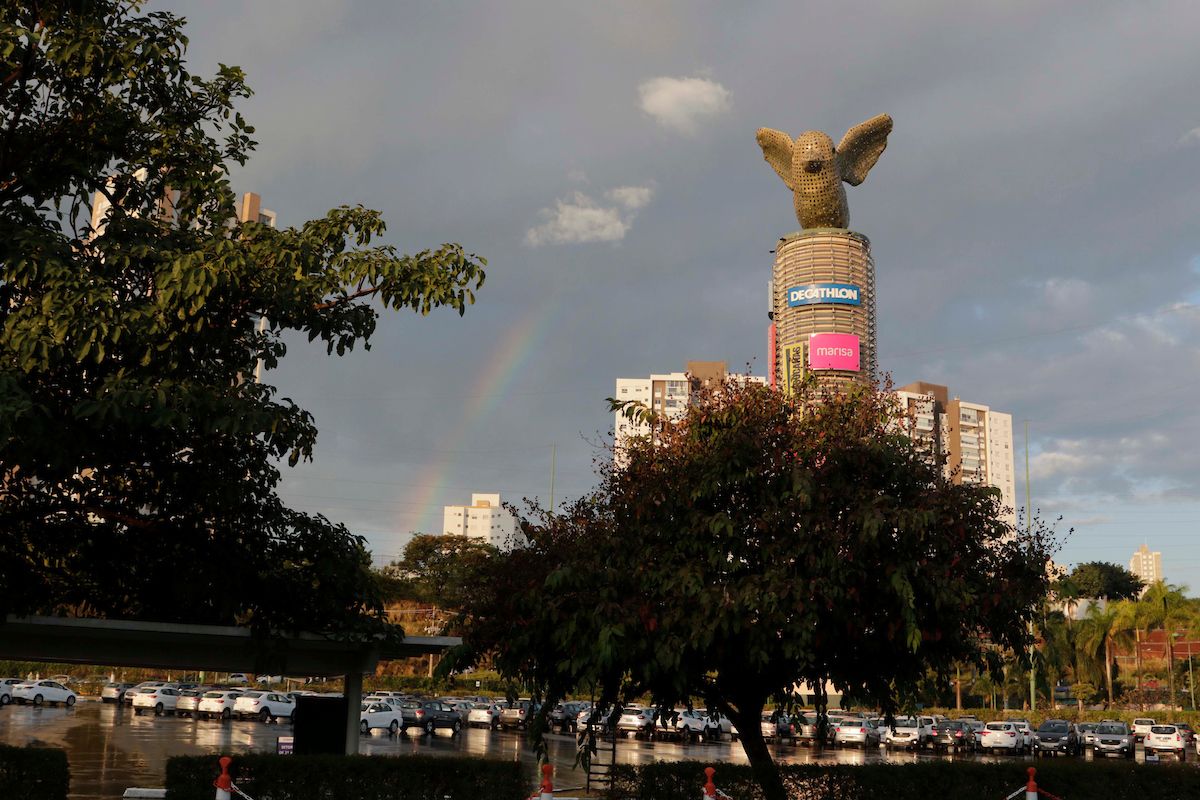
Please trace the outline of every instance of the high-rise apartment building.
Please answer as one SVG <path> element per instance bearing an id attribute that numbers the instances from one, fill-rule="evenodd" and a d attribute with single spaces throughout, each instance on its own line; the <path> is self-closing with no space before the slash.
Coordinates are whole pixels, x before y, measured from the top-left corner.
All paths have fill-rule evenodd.
<path id="1" fill-rule="evenodd" d="M 727 362 L 688 361 L 685 372 L 653 374 L 646 378 L 617 378 L 614 397 L 619 401 L 637 401 L 653 412 L 661 419 L 676 420 L 683 416 L 694 394 L 707 385 L 721 382 L 727 375 Z M 650 434 L 650 427 L 645 423 L 629 419 L 619 411 L 615 415 L 614 437 L 618 443 L 627 437 Z M 767 378 L 748 376 L 744 380 L 753 383 L 767 384 Z"/>
<path id="2" fill-rule="evenodd" d="M 1133 554 L 1129 564 L 1129 571 L 1140 578 L 1146 586 L 1159 581 L 1163 580 L 1161 552 L 1157 551 L 1149 551 L 1148 545 L 1144 544 Z"/>
<path id="3" fill-rule="evenodd" d="M 513 514 L 503 507 L 499 493 L 473 493 L 470 506 L 444 506 L 443 535 L 463 536 L 485 542 L 501 549 L 507 549 L 518 542 L 516 520 Z"/>
<path id="4" fill-rule="evenodd" d="M 902 387 L 895 392 L 911 419 L 910 433 L 920 447 L 933 456 L 940 454 L 945 455 L 947 475 L 956 483 L 992 486 L 1000 490 L 1006 521 L 1015 526 L 1016 518 L 1015 475 L 1011 415 L 991 410 L 988 406 L 949 397 L 948 387 L 919 381 Z"/>

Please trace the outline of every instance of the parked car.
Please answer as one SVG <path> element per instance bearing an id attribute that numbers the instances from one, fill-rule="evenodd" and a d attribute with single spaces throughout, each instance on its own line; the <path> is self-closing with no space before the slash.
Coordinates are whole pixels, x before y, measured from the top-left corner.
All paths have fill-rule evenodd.
<path id="1" fill-rule="evenodd" d="M 1190 749 L 1192 744 L 1195 739 L 1195 734 L 1189 723 L 1182 722 L 1171 722 L 1167 724 L 1173 725 L 1177 728 L 1182 736 L 1184 736 L 1188 749 Z"/>
<path id="2" fill-rule="evenodd" d="M 1009 720 L 1016 725 L 1022 736 L 1023 746 L 1025 752 L 1031 752 L 1033 745 L 1033 731 L 1028 721 L 1023 719 L 1015 719 Z"/>
<path id="3" fill-rule="evenodd" d="M 199 704 L 204 695 L 212 687 L 198 687 L 180 690 L 179 697 L 176 705 L 175 714 L 178 717 L 184 717 L 199 718 Z"/>
<path id="4" fill-rule="evenodd" d="M 4 678 L 0 680 L 0 706 L 12 703 L 14 698 L 12 692 L 13 688 L 18 684 L 26 682 L 25 679 L 15 678 Z"/>
<path id="5" fill-rule="evenodd" d="M 1080 748 L 1085 751 L 1094 747 L 1096 742 L 1095 732 L 1102 723 L 1092 722 L 1081 722 L 1076 725 L 1076 729 L 1079 739 Z"/>
<path id="6" fill-rule="evenodd" d="M 501 708 L 500 726 L 504 731 L 515 728 L 526 729 L 529 720 L 537 713 L 537 707 L 530 699 L 520 699 L 507 703 Z"/>
<path id="7" fill-rule="evenodd" d="M 234 702 L 233 714 L 239 719 L 250 717 L 257 717 L 260 721 L 265 722 L 282 717 L 291 718 L 295 709 L 295 703 L 291 698 L 284 694 L 274 692 L 254 690 L 242 693 Z"/>
<path id="8" fill-rule="evenodd" d="M 152 710 L 157 717 L 169 712 L 174 713 L 180 696 L 180 690 L 172 686 L 165 685 L 156 687 L 148 687 L 139 691 L 133 699 L 133 707 L 136 714 L 140 714 L 145 710 Z"/>
<path id="9" fill-rule="evenodd" d="M 1015 723 L 1007 721 L 986 722 L 980 741 L 980 749 L 985 752 L 1003 750 L 1013 753 L 1019 754 L 1025 751 L 1023 736 L 1021 731 Z"/>
<path id="10" fill-rule="evenodd" d="M 120 703 L 126 691 L 134 685 L 132 683 L 122 682 L 110 682 L 105 683 L 101 690 L 100 696 L 103 703 Z"/>
<path id="11" fill-rule="evenodd" d="M 249 683 L 249 677 L 244 673 L 236 672 L 229 674 L 227 682 L 229 684 L 243 685 Z"/>
<path id="12" fill-rule="evenodd" d="M 678 736 L 686 742 L 698 740 L 713 741 L 720 737 L 720 722 L 699 709 L 676 709 L 670 723 L 667 734 Z"/>
<path id="13" fill-rule="evenodd" d="M 144 681 L 126 690 L 122 698 L 122 702 L 127 705 L 133 706 L 133 701 L 137 694 L 144 690 L 166 686 L 173 688 L 178 688 L 177 684 L 164 681 Z"/>
<path id="14" fill-rule="evenodd" d="M 1074 725 L 1067 720 L 1055 719 L 1046 719 L 1037 729 L 1033 738 L 1033 752 L 1035 756 L 1047 754 L 1060 755 L 1077 755 L 1081 750 L 1077 732 Z"/>
<path id="15" fill-rule="evenodd" d="M 1128 758 L 1133 758 L 1135 754 L 1136 740 L 1130 728 L 1124 722 L 1112 721 L 1105 721 L 1096 725 L 1094 732 L 1094 754 L 1100 756 L 1116 755 Z"/>
<path id="16" fill-rule="evenodd" d="M 230 719 L 237 699 L 242 693 L 241 691 L 224 689 L 205 692 L 202 696 L 197 706 L 197 715 L 210 719 L 215 717 L 223 719 Z"/>
<path id="17" fill-rule="evenodd" d="M 548 720 L 550 731 L 559 730 L 564 733 L 573 732 L 577 726 L 577 717 L 583 706 L 581 702 L 567 701 L 556 705 L 549 715 Z"/>
<path id="18" fill-rule="evenodd" d="M 29 681 L 15 684 L 12 688 L 12 699 L 19 703 L 31 703 L 37 707 L 46 703 L 73 706 L 77 700 L 76 693 L 58 681 L 50 680 Z"/>
<path id="19" fill-rule="evenodd" d="M 1145 736 L 1144 743 L 1145 750 L 1148 755 L 1152 753 L 1170 752 L 1174 754 L 1179 761 L 1186 761 L 1187 744 L 1186 735 L 1179 730 L 1175 725 L 1153 725 Z"/>
<path id="20" fill-rule="evenodd" d="M 472 727 L 482 727 L 495 730 L 499 727 L 501 710 L 499 705 L 491 702 L 478 702 L 473 705 L 468 715 L 467 724 Z"/>
<path id="21" fill-rule="evenodd" d="M 1134 718 L 1132 727 L 1133 733 L 1138 742 L 1142 742 L 1153 726 L 1157 724 L 1156 720 L 1151 718 Z"/>
<path id="22" fill-rule="evenodd" d="M 837 725 L 835 740 L 838 746 L 847 746 L 856 745 L 864 748 L 879 745 L 881 736 L 879 731 L 867 718 L 847 718 Z"/>
<path id="23" fill-rule="evenodd" d="M 437 701 L 424 700 L 404 701 L 400 710 L 402 715 L 401 726 L 406 729 L 411 728 L 420 728 L 424 733 L 431 734 L 438 728 L 449 729 L 456 734 L 462 729 L 462 721 L 457 711 L 448 704 Z"/>
<path id="24" fill-rule="evenodd" d="M 908 716 L 906 717 L 897 717 L 894 722 L 894 726 L 885 732 L 885 745 L 889 748 L 921 749 L 932 734 L 932 726 L 926 731 L 921 719 L 916 716 Z"/>
<path id="25" fill-rule="evenodd" d="M 577 730 L 590 727 L 594 732 L 603 732 L 607 730 L 612 708 L 610 707 L 599 712 L 596 707 L 589 707 L 581 710 L 576 718 Z"/>
<path id="26" fill-rule="evenodd" d="M 934 749 L 946 752 L 972 752 L 975 748 L 975 739 L 973 730 L 966 722 L 955 720 L 939 720 L 933 729 L 932 745 Z"/>
<path id="27" fill-rule="evenodd" d="M 819 718 L 816 711 L 801 711 L 791 716 L 791 723 L 793 730 L 792 745 L 798 744 L 813 745 L 830 738 L 830 731 L 828 723 L 822 740 L 819 728 Z M 876 725 L 881 737 L 887 732 L 884 728 Z"/>
<path id="28" fill-rule="evenodd" d="M 656 709 L 635 705 L 628 705 L 623 708 L 616 725 L 616 730 L 621 733 L 632 734 L 637 738 L 653 738 L 656 721 Z"/>
<path id="29" fill-rule="evenodd" d="M 760 719 L 760 728 L 762 736 L 765 741 L 776 741 L 791 737 L 792 731 L 788 715 L 781 712 L 764 712 Z"/>
<path id="30" fill-rule="evenodd" d="M 385 702 L 381 699 L 374 702 L 362 703 L 360 709 L 360 730 L 362 734 L 366 734 L 373 729 L 387 729 L 391 735 L 395 735 L 400 729 L 401 712 L 389 702 Z"/>

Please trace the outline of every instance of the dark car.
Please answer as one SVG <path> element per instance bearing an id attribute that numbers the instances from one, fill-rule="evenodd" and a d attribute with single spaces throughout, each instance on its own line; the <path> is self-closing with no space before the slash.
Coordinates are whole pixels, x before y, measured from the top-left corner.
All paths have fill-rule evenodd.
<path id="1" fill-rule="evenodd" d="M 958 752 L 963 751 L 969 752 L 975 749 L 974 732 L 968 723 L 961 721 L 939 720 L 935 725 L 933 729 L 932 743 L 935 750 Z"/>
<path id="2" fill-rule="evenodd" d="M 1113 721 L 1106 721 L 1097 725 L 1093 732 L 1094 742 L 1094 754 L 1098 756 L 1116 755 L 1127 758 L 1133 758 L 1135 754 L 1136 739 L 1128 725 L 1123 722 Z"/>
<path id="3" fill-rule="evenodd" d="M 407 729 L 413 727 L 421 728 L 425 733 L 432 734 L 436 728 L 450 729 L 456 734 L 462 729 L 462 720 L 460 712 L 450 704 L 438 701 L 404 701 L 400 706 L 403 727 Z"/>
<path id="4" fill-rule="evenodd" d="M 1055 719 L 1050 719 L 1043 722 L 1034 733 L 1033 740 L 1033 751 L 1035 755 L 1054 754 L 1077 755 L 1080 751 L 1080 744 L 1077 732 L 1073 724 L 1067 720 Z"/>
<path id="5" fill-rule="evenodd" d="M 558 730 L 564 733 L 576 731 L 578 714 L 585 708 L 585 703 L 569 701 L 557 704 L 549 715 L 548 723 L 551 731 Z"/>

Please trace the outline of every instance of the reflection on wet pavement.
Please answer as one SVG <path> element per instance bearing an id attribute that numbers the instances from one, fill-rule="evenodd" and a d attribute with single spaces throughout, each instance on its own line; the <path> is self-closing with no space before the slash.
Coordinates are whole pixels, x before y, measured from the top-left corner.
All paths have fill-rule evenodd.
<path id="1" fill-rule="evenodd" d="M 21 746 L 32 743 L 66 749 L 71 768 L 71 797 L 80 800 L 115 800 L 130 786 L 162 786 L 166 760 L 173 755 L 231 754 L 275 751 L 277 737 L 291 735 L 290 724 L 265 724 L 255 721 L 212 721 L 136 715 L 129 709 L 83 701 L 71 709 L 11 705 L 0 709 L 0 743 Z M 443 730 L 432 737 L 390 736 L 383 730 L 361 738 L 361 753 L 374 756 L 433 755 L 469 755 L 524 763 L 528 769 L 530 787 L 536 786 L 536 758 L 521 734 L 469 729 L 456 737 Z M 740 744 L 726 742 L 687 744 L 620 739 L 617 748 L 617 761 L 636 765 L 657 760 L 695 760 L 713 763 L 747 763 Z M 888 753 L 879 748 L 819 750 L 776 743 L 771 749 L 780 763 L 813 762 L 855 764 L 884 761 L 902 763 L 931 758 L 955 758 L 899 751 Z M 548 753 L 556 772 L 556 786 L 565 788 L 584 785 L 585 773 L 574 768 L 575 746 L 572 736 L 554 735 L 548 737 Z M 1011 757 L 957 756 L 962 759 L 1017 762 Z"/>

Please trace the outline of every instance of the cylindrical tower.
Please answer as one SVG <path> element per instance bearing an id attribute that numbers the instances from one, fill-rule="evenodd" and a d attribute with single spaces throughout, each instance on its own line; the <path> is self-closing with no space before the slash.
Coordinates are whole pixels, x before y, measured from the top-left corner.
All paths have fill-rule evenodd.
<path id="1" fill-rule="evenodd" d="M 806 373 L 813 372 L 826 384 L 869 384 L 876 372 L 876 313 L 874 268 L 868 239 L 861 234 L 840 228 L 809 228 L 782 238 L 778 244 L 773 274 L 772 306 L 775 329 L 775 362 L 777 385 L 788 393 Z"/>

